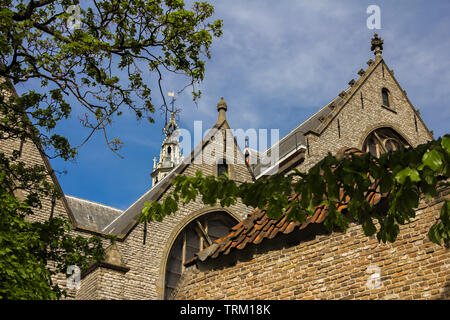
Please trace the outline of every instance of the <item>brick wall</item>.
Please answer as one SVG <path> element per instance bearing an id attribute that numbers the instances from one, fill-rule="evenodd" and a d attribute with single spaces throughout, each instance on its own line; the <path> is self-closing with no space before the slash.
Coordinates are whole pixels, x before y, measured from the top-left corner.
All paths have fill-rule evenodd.
<path id="1" fill-rule="evenodd" d="M 379 244 L 375 236 L 369 238 L 364 235 L 360 226 L 352 223 L 346 233 L 320 234 L 309 240 L 300 241 L 297 245 L 289 246 L 286 242 L 284 248 L 268 249 L 252 254 L 241 261 L 225 262 L 228 266 L 212 269 L 212 264 L 206 260 L 207 264 L 188 267 L 172 297 L 176 299 L 450 299 L 450 253 L 448 248 L 431 243 L 427 237 L 427 232 L 439 214 L 443 198 L 450 199 L 449 188 L 445 193 L 428 204 L 422 201 L 416 212 L 416 217 L 408 224 L 401 226 L 400 235 L 395 243 Z M 379 272 L 379 288 L 375 281 Z M 211 263 L 217 266 L 221 264 L 219 260 Z M 264 239 L 260 246 L 265 247 Z"/>
<path id="2" fill-rule="evenodd" d="M 81 286 L 79 290 L 74 289 L 69 291 L 70 293 L 70 298 L 74 299 L 83 300 L 90 300 L 99 299 L 99 281 L 101 277 L 103 271 L 101 268 L 97 268 L 97 269 L 93 271 L 88 275 L 81 280 Z"/>

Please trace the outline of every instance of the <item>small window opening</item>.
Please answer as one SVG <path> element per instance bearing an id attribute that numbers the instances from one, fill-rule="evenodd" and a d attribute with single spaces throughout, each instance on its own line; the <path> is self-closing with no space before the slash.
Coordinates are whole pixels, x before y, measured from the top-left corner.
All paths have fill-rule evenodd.
<path id="1" fill-rule="evenodd" d="M 222 161 L 218 163 L 217 168 L 217 175 L 220 176 L 225 173 L 229 174 L 228 173 L 228 165 L 227 165 L 225 160 L 222 160 Z"/>
<path id="2" fill-rule="evenodd" d="M 383 88 L 382 91 L 382 95 L 383 105 L 388 106 L 386 107 L 390 107 L 390 102 L 389 91 L 385 88 Z"/>

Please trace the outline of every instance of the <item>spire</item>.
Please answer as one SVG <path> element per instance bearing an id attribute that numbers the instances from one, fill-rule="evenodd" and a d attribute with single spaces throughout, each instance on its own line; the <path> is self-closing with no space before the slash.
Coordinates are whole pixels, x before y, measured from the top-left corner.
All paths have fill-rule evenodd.
<path id="1" fill-rule="evenodd" d="M 171 112 L 170 120 L 169 121 L 165 126 L 163 130 L 163 131 L 167 138 L 168 137 L 172 135 L 174 131 L 178 130 L 178 126 L 175 120 L 175 117 L 174 112 Z"/>
<path id="2" fill-rule="evenodd" d="M 379 37 L 377 33 L 375 33 L 373 38 L 371 40 L 371 51 L 374 51 L 375 56 L 377 57 L 381 57 L 383 46 L 384 41 Z"/>
<path id="3" fill-rule="evenodd" d="M 218 102 L 217 107 L 217 109 L 219 113 L 217 122 L 218 124 L 224 122 L 222 121 L 226 120 L 227 103 L 225 102 L 223 97 L 220 98 L 222 99 Z"/>
<path id="4" fill-rule="evenodd" d="M 183 160 L 182 152 L 179 140 L 179 128 L 176 122 L 175 117 L 175 112 L 172 111 L 169 122 L 164 126 L 163 133 L 165 134 L 165 138 L 162 144 L 159 159 L 155 157 L 153 160 L 153 171 L 151 174 L 153 187 L 162 179 L 176 166 Z"/>

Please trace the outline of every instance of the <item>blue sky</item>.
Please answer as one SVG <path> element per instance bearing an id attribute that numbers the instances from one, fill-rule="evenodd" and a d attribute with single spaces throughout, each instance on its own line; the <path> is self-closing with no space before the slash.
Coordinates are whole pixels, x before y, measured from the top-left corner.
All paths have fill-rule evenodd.
<path id="1" fill-rule="evenodd" d="M 405 1 L 332 1 L 318 0 L 310 1 L 229 0 L 212 2 L 216 9 L 215 18 L 224 19 L 224 35 L 213 43 L 212 58 L 206 62 L 206 77 L 200 88 L 204 94 L 196 107 L 187 90 L 178 97 L 177 105 L 183 108 L 179 121 L 180 127 L 192 130 L 194 120 L 202 120 L 204 130 L 210 128 L 217 119 L 216 105 L 222 95 L 228 104 L 227 118 L 233 128 L 279 128 L 281 137 L 287 133 L 346 88 L 349 80 L 357 77 L 357 70 L 367 67 L 365 62 L 374 55 L 370 50 L 370 39 L 375 31 L 366 28 L 367 6 L 374 4 L 381 8 L 381 29 L 376 31 L 384 40 L 383 56 L 415 107 L 420 110 L 422 118 L 437 137 L 449 132 L 450 112 L 450 1 Z M 151 187 L 150 175 L 153 165 L 153 157 L 158 156 L 163 137 L 161 131 L 165 121 L 159 113 L 155 113 L 156 123 L 138 122 L 132 114 L 126 113 L 111 126 L 110 135 L 124 141 L 121 159 L 109 150 L 100 134 L 96 135 L 80 149 L 76 161 L 51 160 L 52 165 L 57 171 L 67 170 L 67 174 L 59 175 L 60 185 L 67 194 L 125 209 Z M 66 135 L 75 146 L 89 133 L 78 124 L 76 109 L 73 118 L 58 127 L 58 131 Z M 170 76 L 162 83 L 167 92 L 179 90 L 183 85 L 182 79 Z"/>

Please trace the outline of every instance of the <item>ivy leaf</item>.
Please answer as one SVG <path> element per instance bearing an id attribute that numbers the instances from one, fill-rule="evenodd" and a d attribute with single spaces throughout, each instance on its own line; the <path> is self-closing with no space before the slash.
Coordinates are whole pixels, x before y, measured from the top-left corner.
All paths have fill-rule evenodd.
<path id="1" fill-rule="evenodd" d="M 405 183 L 406 178 L 409 177 L 412 182 L 417 182 L 421 180 L 418 172 L 416 169 L 412 169 L 408 167 L 406 167 L 406 168 L 398 172 L 394 178 L 397 183 L 401 184 Z"/>
<path id="2" fill-rule="evenodd" d="M 367 236 L 371 236 L 376 233 L 376 228 L 371 218 L 369 217 L 363 221 L 362 225 L 364 233 Z"/>
<path id="3" fill-rule="evenodd" d="M 441 154 L 436 150 L 432 150 L 424 154 L 422 160 L 424 165 L 430 167 L 433 171 L 437 171 L 441 166 L 443 162 L 443 160 Z"/>
<path id="4" fill-rule="evenodd" d="M 436 244 L 440 245 L 441 243 L 441 239 L 440 234 L 438 231 L 438 224 L 434 224 L 430 229 L 428 233 L 428 237 L 430 241 Z"/>
<path id="5" fill-rule="evenodd" d="M 391 190 L 393 185 L 393 177 L 388 172 L 384 171 L 383 172 L 381 175 L 380 184 L 380 191 L 383 193 L 385 193 Z"/>
<path id="6" fill-rule="evenodd" d="M 441 144 L 442 148 L 446 151 L 446 153 L 450 155 L 450 137 L 448 136 L 444 136 L 442 139 Z"/>

